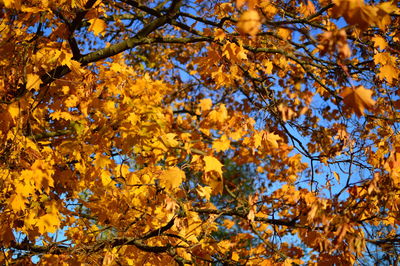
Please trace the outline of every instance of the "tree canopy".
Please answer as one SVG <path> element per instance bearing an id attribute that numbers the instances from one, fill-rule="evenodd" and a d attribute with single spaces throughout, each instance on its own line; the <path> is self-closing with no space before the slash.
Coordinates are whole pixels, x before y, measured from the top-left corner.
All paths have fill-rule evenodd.
<path id="1" fill-rule="evenodd" d="M 0 230 L 0 264 L 78 265 L 84 263 L 99 265 L 287 265 L 316 264 L 333 265 L 370 264 L 378 261 L 394 265 L 398 260 L 400 240 L 400 137 L 399 130 L 400 88 L 400 12 L 397 1 L 351 0 L 240 0 L 233 1 L 204 0 L 0 0 Z"/>

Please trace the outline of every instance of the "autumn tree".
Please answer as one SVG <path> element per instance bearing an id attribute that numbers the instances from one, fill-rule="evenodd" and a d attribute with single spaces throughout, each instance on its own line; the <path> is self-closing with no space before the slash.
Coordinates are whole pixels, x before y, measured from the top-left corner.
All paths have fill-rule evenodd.
<path id="1" fill-rule="evenodd" d="M 399 85 L 400 23 L 398 1 L 328 0 L 240 0 L 234 1 L 204 0 L 96 0 L 1 0 L 0 45 L 0 226 L 1 264 L 76 265 L 86 263 L 110 265 L 260 265 L 320 263 L 326 265 L 369 264 L 383 259 L 392 264 L 397 264 L 400 240 L 400 145 L 399 124 L 400 94 Z"/>

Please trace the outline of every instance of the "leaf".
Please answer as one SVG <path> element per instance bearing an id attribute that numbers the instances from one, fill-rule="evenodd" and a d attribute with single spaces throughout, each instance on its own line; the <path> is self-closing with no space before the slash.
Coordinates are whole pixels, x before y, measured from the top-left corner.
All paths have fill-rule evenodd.
<path id="1" fill-rule="evenodd" d="M 221 138 L 214 141 L 212 146 L 217 152 L 224 151 L 228 150 L 230 147 L 230 141 L 225 134 L 221 136 Z"/>
<path id="2" fill-rule="evenodd" d="M 388 46 L 388 45 L 385 39 L 380 36 L 374 36 L 372 39 L 372 40 L 374 43 L 374 47 L 377 47 L 382 50 L 386 49 Z"/>
<path id="3" fill-rule="evenodd" d="M 356 116 L 360 116 L 364 115 L 364 110 L 366 109 L 371 110 L 375 103 L 371 96 L 372 96 L 372 91 L 364 88 L 363 86 L 359 86 L 355 88 L 349 87 L 345 87 L 342 93 L 340 94 L 343 98 L 345 104 L 352 108 L 352 110 L 358 115 Z"/>
<path id="4" fill-rule="evenodd" d="M 333 172 L 333 174 L 337 182 L 340 184 L 340 177 L 337 172 Z"/>
<path id="5" fill-rule="evenodd" d="M 168 148 L 174 148 L 179 146 L 179 142 L 174 138 L 178 135 L 174 133 L 168 133 L 160 137 L 163 144 Z"/>
<path id="6" fill-rule="evenodd" d="M 204 112 L 210 110 L 212 106 L 212 100 L 208 98 L 209 99 L 201 99 L 199 104 L 197 105 L 199 106 L 201 111 Z"/>
<path id="7" fill-rule="evenodd" d="M 255 10 L 250 10 L 243 12 L 243 13 L 239 19 L 237 26 L 238 32 L 242 34 L 247 34 L 253 36 L 254 36 L 259 32 L 261 25 L 261 20 L 259 15 L 257 11 Z"/>
<path id="8" fill-rule="evenodd" d="M 236 0 L 236 7 L 239 9 L 243 7 L 246 3 L 248 1 L 244 0 Z"/>
<path id="9" fill-rule="evenodd" d="M 392 84 L 394 79 L 398 79 L 400 74 L 400 72 L 399 68 L 390 64 L 385 64 L 379 68 L 379 72 L 377 76 L 381 79 L 381 80 L 386 79 L 389 84 Z"/>
<path id="10" fill-rule="evenodd" d="M 15 102 L 11 104 L 8 107 L 8 111 L 10 115 L 13 119 L 15 119 L 19 116 L 20 112 L 20 108 L 18 102 Z"/>
<path id="11" fill-rule="evenodd" d="M 268 145 L 269 145 L 273 148 L 275 149 L 279 148 L 278 141 L 281 139 L 279 135 L 272 133 L 266 133 L 265 135 L 264 133 L 264 138 Z"/>
<path id="12" fill-rule="evenodd" d="M 239 261 L 239 254 L 237 252 L 233 252 L 232 255 L 232 260 L 235 261 Z"/>
<path id="13" fill-rule="evenodd" d="M 26 208 L 25 205 L 25 201 L 26 203 L 24 196 L 23 198 L 21 194 L 15 194 L 11 197 L 10 201 L 12 209 L 16 211 L 23 210 Z"/>
<path id="14" fill-rule="evenodd" d="M 40 87 L 40 84 L 42 84 L 42 81 L 39 75 L 35 74 L 27 74 L 27 82 L 26 86 L 27 90 L 33 90 L 38 91 Z"/>
<path id="15" fill-rule="evenodd" d="M 90 19 L 88 22 L 91 24 L 88 30 L 93 32 L 96 36 L 100 36 L 99 35 L 104 33 L 104 32 L 107 27 L 107 25 L 102 19 L 94 18 L 95 19 Z"/>
<path id="16" fill-rule="evenodd" d="M 233 61 L 231 62 L 239 63 L 243 60 L 247 59 L 247 57 L 245 49 L 241 46 L 237 45 L 234 43 L 228 42 L 223 48 L 224 51 L 223 54 L 227 59 Z"/>
<path id="17" fill-rule="evenodd" d="M 185 179 L 185 174 L 182 170 L 177 167 L 172 167 L 167 170 L 163 171 L 161 175 L 159 176 L 160 184 L 170 190 L 174 189 L 179 187 Z"/>
<path id="18" fill-rule="evenodd" d="M 223 164 L 221 164 L 219 160 L 217 158 L 210 156 L 205 156 L 203 159 L 205 163 L 205 169 L 204 169 L 206 173 L 209 172 L 213 171 L 217 172 L 221 177 L 222 175 L 222 168 Z"/>
<path id="19" fill-rule="evenodd" d="M 46 233 L 53 233 L 57 230 L 60 225 L 60 220 L 57 214 L 55 213 L 49 213 L 40 217 L 37 221 L 36 226 L 38 227 L 39 231 L 39 233 L 43 234 Z"/>
<path id="20" fill-rule="evenodd" d="M 210 200 L 211 192 L 212 192 L 212 188 L 209 186 L 198 186 L 196 190 L 199 195 L 200 196 L 206 198 L 208 200 Z"/>
<path id="21" fill-rule="evenodd" d="M 335 0 L 332 2 L 336 5 L 332 8 L 332 12 L 334 17 L 338 17 L 342 16 L 345 18 L 346 22 L 352 25 L 357 25 L 359 28 L 364 29 L 368 28 L 372 23 L 373 25 L 377 18 L 377 10 L 374 6 L 365 5 L 364 0 Z"/>

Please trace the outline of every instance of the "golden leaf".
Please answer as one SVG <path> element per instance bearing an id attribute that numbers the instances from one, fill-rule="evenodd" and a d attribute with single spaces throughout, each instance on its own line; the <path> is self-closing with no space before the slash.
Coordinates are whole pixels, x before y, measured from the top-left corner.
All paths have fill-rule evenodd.
<path id="1" fill-rule="evenodd" d="M 345 18 L 346 22 L 352 25 L 357 25 L 359 28 L 364 29 L 368 28 L 372 24 L 373 24 L 376 19 L 377 15 L 377 11 L 376 7 L 367 5 L 366 6 L 363 0 L 335 0 L 332 2 L 336 5 L 332 8 L 332 12 L 335 17 L 343 16 Z"/>
<path id="2" fill-rule="evenodd" d="M 210 110 L 212 106 L 212 100 L 208 98 L 206 99 L 201 99 L 199 104 L 197 105 L 201 108 L 200 109 L 202 112 Z"/>
<path id="3" fill-rule="evenodd" d="M 97 36 L 103 33 L 107 26 L 107 25 L 102 19 L 94 18 L 95 19 L 90 19 L 89 22 L 91 25 L 88 30 L 91 31 Z"/>
<path id="4" fill-rule="evenodd" d="M 214 141 L 212 146 L 217 152 L 224 151 L 228 150 L 230 147 L 230 141 L 224 133 L 221 138 Z"/>
<path id="5" fill-rule="evenodd" d="M 378 70 L 380 71 L 377 76 L 382 80 L 384 79 L 388 80 L 386 81 L 391 84 L 393 81 L 393 79 L 398 79 L 400 74 L 400 70 L 397 67 L 390 64 L 385 64 Z"/>
<path id="6" fill-rule="evenodd" d="M 174 138 L 177 136 L 175 133 L 168 133 L 160 137 L 161 140 L 164 145 L 168 148 L 174 148 L 179 146 L 179 142 Z"/>
<path id="7" fill-rule="evenodd" d="M 212 191 L 212 188 L 208 186 L 198 186 L 198 188 L 196 190 L 199 195 L 200 196 L 206 198 L 208 200 L 210 200 L 210 196 Z"/>
<path id="8" fill-rule="evenodd" d="M 172 167 L 167 170 L 163 171 L 161 175 L 159 176 L 160 184 L 168 189 L 174 189 L 180 186 L 181 184 L 185 179 L 185 174 L 182 170 L 177 167 Z"/>
<path id="9" fill-rule="evenodd" d="M 365 109 L 370 109 L 374 106 L 375 102 L 371 97 L 372 95 L 372 91 L 364 88 L 363 86 L 359 86 L 356 88 L 346 87 L 340 95 L 342 96 L 345 104 L 352 108 L 355 113 L 359 116 L 363 115 Z"/>
<path id="10" fill-rule="evenodd" d="M 239 9 L 243 7 L 246 3 L 246 0 L 236 0 L 236 7 Z"/>
<path id="11" fill-rule="evenodd" d="M 314 4 L 309 0 L 305 0 L 307 1 L 301 1 L 299 11 L 302 14 L 307 17 L 315 13 L 315 8 Z"/>
<path id="12" fill-rule="evenodd" d="M 39 231 L 39 233 L 43 234 L 46 233 L 54 233 L 60 225 L 60 220 L 57 214 L 58 213 L 51 212 L 53 213 L 48 213 L 40 217 L 37 221 L 36 226 L 38 227 Z"/>
<path id="13" fill-rule="evenodd" d="M 264 139 L 267 143 L 269 145 L 275 149 L 279 148 L 278 141 L 281 139 L 279 135 L 272 133 L 267 133 L 264 135 Z"/>
<path id="14" fill-rule="evenodd" d="M 207 174 L 207 172 L 216 171 L 221 177 L 222 175 L 222 168 L 223 164 L 221 164 L 219 160 L 217 158 L 210 156 L 205 156 L 203 159 L 205 163 L 205 169 L 204 169 Z"/>
<path id="15" fill-rule="evenodd" d="M 382 50 L 386 49 L 388 45 L 385 39 L 380 36 L 375 36 L 371 39 L 374 43 L 374 47 L 376 47 Z"/>
<path id="16" fill-rule="evenodd" d="M 239 254 L 237 252 L 233 252 L 232 255 L 232 260 L 235 261 L 239 261 Z"/>
<path id="17" fill-rule="evenodd" d="M 10 115 L 13 119 L 15 119 L 19 116 L 20 112 L 20 108 L 18 102 L 15 102 L 11 104 L 8 107 L 8 111 Z"/>
<path id="18" fill-rule="evenodd" d="M 27 74 L 27 81 L 26 88 L 27 90 L 31 90 L 33 89 L 37 91 L 40 87 L 41 82 L 42 83 L 40 76 L 36 74 Z"/>
<path id="19" fill-rule="evenodd" d="M 20 194 L 16 194 L 11 197 L 11 205 L 12 209 L 16 211 L 23 210 L 25 209 L 25 198 Z"/>
<path id="20" fill-rule="evenodd" d="M 257 11 L 255 10 L 249 10 L 244 12 L 243 12 L 237 24 L 237 28 L 239 33 L 244 34 L 248 34 L 252 36 L 254 36 L 259 32 L 261 25 L 261 20 L 259 15 Z"/>

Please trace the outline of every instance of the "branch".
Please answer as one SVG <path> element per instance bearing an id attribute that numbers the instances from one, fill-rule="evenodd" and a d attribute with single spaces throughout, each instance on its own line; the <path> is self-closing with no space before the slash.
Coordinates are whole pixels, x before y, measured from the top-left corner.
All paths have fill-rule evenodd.
<path id="1" fill-rule="evenodd" d="M 247 219 L 247 213 L 244 212 L 236 209 L 221 210 L 211 209 L 194 208 L 190 210 L 198 213 L 207 214 L 214 214 L 226 216 L 236 216 L 242 218 Z M 264 222 L 275 225 L 279 225 L 291 227 L 302 227 L 296 225 L 296 220 L 286 220 L 272 219 L 261 217 L 255 217 L 254 219 L 255 221 Z"/>

